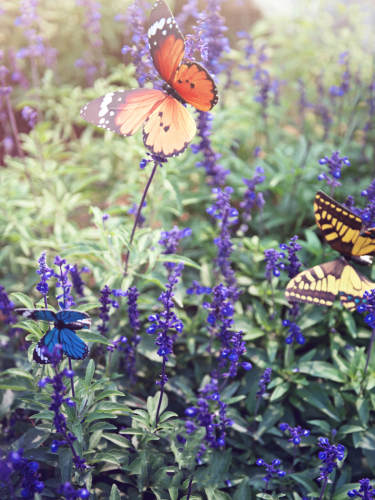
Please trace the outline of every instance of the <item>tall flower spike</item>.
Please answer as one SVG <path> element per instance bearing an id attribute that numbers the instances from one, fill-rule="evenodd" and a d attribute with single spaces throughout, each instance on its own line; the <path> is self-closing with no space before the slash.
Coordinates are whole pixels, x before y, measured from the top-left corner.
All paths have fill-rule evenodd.
<path id="1" fill-rule="evenodd" d="M 301 437 L 305 437 L 309 436 L 311 431 L 306 429 L 304 429 L 300 426 L 292 427 L 287 423 L 284 422 L 279 425 L 280 430 L 284 432 L 288 431 L 290 433 L 290 437 L 288 441 L 293 443 L 295 446 L 299 445 L 301 441 Z"/>
<path id="2" fill-rule="evenodd" d="M 262 212 L 265 201 L 262 193 L 255 190 L 256 186 L 264 182 L 266 178 L 264 174 L 264 170 L 261 166 L 257 166 L 254 175 L 251 179 L 247 179 L 243 178 L 242 180 L 247 187 L 247 189 L 244 194 L 243 201 L 240 202 L 240 206 L 242 210 L 242 217 L 246 222 L 252 219 L 252 211 L 256 208 Z"/>
<path id="3" fill-rule="evenodd" d="M 271 372 L 272 372 L 271 368 L 266 368 L 264 372 L 259 381 L 259 389 L 256 394 L 256 398 L 259 399 L 265 394 L 267 387 L 271 380 Z"/>
<path id="4" fill-rule="evenodd" d="M 38 260 L 39 267 L 36 273 L 40 275 L 40 282 L 36 285 L 36 289 L 41 293 L 44 299 L 45 306 L 47 309 L 47 300 L 49 289 L 48 280 L 55 275 L 53 269 L 49 268 L 46 261 L 46 252 L 43 252 Z"/>
<path id="5" fill-rule="evenodd" d="M 370 481 L 367 477 L 363 479 L 359 480 L 360 487 L 359 490 L 355 489 L 348 491 L 347 495 L 351 498 L 359 497 L 360 498 L 364 500 L 370 500 L 375 498 L 375 488 L 371 486 Z"/>
<path id="6" fill-rule="evenodd" d="M 7 456 L 1 452 L 0 455 L 1 493 L 3 498 L 16 498 L 34 499 L 35 495 L 41 493 L 44 489 L 44 483 L 40 479 L 39 466 L 38 462 L 27 459 L 23 456 L 23 448 L 9 452 Z"/>
<path id="7" fill-rule="evenodd" d="M 319 180 L 326 180 L 327 185 L 331 187 L 331 195 L 335 188 L 342 184 L 337 180 L 341 178 L 341 171 L 344 166 L 350 166 L 350 162 L 347 156 L 341 157 L 339 151 L 337 151 L 332 153 L 331 157 L 326 156 L 318 161 L 320 165 L 326 165 L 328 168 L 328 172 L 322 172 L 318 177 Z"/>
<path id="8" fill-rule="evenodd" d="M 164 255 L 173 254 L 177 251 L 180 241 L 184 238 L 192 234 L 191 228 L 185 228 L 180 231 L 176 225 L 169 231 L 161 231 L 161 238 L 158 243 L 166 249 L 162 252 Z M 177 265 L 172 262 L 167 262 L 163 265 L 169 270 L 173 269 Z"/>
<path id="9" fill-rule="evenodd" d="M 318 440 L 318 446 L 324 450 L 318 453 L 318 458 L 325 464 L 320 467 L 320 472 L 318 480 L 327 480 L 329 475 L 338 465 L 338 461 L 342 461 L 344 459 L 345 451 L 345 447 L 340 444 L 335 445 L 331 444 L 327 438 L 321 437 Z"/>
<path id="10" fill-rule="evenodd" d="M 58 301 L 59 306 L 63 309 L 68 309 L 76 304 L 73 297 L 71 294 L 72 283 L 69 281 L 68 274 L 71 268 L 71 265 L 66 264 L 66 260 L 56 255 L 54 263 L 59 268 L 59 272 L 54 271 L 54 275 L 57 279 L 56 287 L 62 290 L 60 294 L 56 297 Z"/>
<path id="11" fill-rule="evenodd" d="M 81 277 L 81 274 L 90 272 L 90 270 L 87 266 L 83 266 L 80 270 L 76 264 L 72 266 L 71 265 L 69 270 L 72 281 L 73 287 L 75 291 L 80 297 L 84 297 L 84 287 L 85 283 L 83 281 Z"/>
<path id="12" fill-rule="evenodd" d="M 14 312 L 14 308 L 15 308 L 14 304 L 9 298 L 7 292 L 6 292 L 4 287 L 0 285 L 0 311 L 2 316 L 2 320 L 7 324 L 11 324 L 17 322 L 16 316 L 15 316 Z"/>

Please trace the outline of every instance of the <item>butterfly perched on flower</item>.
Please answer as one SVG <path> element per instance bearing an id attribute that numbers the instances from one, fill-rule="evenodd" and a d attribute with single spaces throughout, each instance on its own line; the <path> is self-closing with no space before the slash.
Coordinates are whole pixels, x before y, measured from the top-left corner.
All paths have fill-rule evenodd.
<path id="1" fill-rule="evenodd" d="M 62 310 L 57 312 L 47 309 L 16 309 L 17 313 L 28 319 L 41 320 L 54 323 L 54 327 L 46 333 L 38 343 L 33 352 L 33 359 L 40 364 L 45 364 L 50 363 L 50 357 L 56 344 L 60 344 L 64 354 L 73 359 L 83 359 L 87 356 L 88 350 L 87 346 L 76 334 L 74 331 L 90 327 L 91 321 L 88 314 L 84 312 L 73 310 Z"/>
<path id="2" fill-rule="evenodd" d="M 163 90 L 144 88 L 111 92 L 86 104 L 81 111 L 81 116 L 90 123 L 126 136 L 132 135 L 143 126 L 143 142 L 152 154 L 162 157 L 168 157 L 181 154 L 196 134 L 196 123 L 185 107 L 186 103 L 193 105 L 197 110 L 208 111 L 218 102 L 217 91 L 214 81 L 206 69 L 196 62 L 183 60 L 185 49 L 184 39 L 169 8 L 163 0 L 157 0 L 151 11 L 148 30 L 148 41 L 154 66 L 164 81 Z"/>
<path id="3" fill-rule="evenodd" d="M 375 284 L 349 264 L 347 257 L 363 264 L 371 263 L 371 256 L 375 254 L 375 228 L 365 229 L 359 216 L 324 193 L 319 191 L 315 196 L 314 209 L 316 222 L 330 246 L 343 256 L 338 259 L 315 266 L 300 273 L 291 279 L 287 285 L 285 293 L 287 300 L 291 302 L 303 302 L 321 305 L 331 306 L 338 294 L 342 305 L 349 310 L 355 310 L 365 293 L 375 288 Z"/>

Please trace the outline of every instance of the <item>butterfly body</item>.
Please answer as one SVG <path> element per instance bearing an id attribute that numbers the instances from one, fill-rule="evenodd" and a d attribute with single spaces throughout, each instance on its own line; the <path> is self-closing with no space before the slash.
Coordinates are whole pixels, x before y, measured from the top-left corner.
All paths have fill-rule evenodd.
<path id="1" fill-rule="evenodd" d="M 80 329 L 89 328 L 91 321 L 87 313 L 73 310 L 63 310 L 56 313 L 48 309 L 35 309 L 31 310 L 25 309 L 17 309 L 16 312 L 26 318 L 37 320 L 47 321 L 54 324 L 53 328 L 46 333 L 38 343 L 33 352 L 33 359 L 40 364 L 45 364 L 50 363 L 50 355 L 53 351 L 56 344 L 60 344 L 64 353 L 69 357 L 73 359 L 83 359 L 87 356 L 88 350 L 87 345 L 76 335 L 75 331 Z"/>
<path id="2" fill-rule="evenodd" d="M 175 156 L 181 153 L 191 141 L 196 133 L 196 125 L 194 120 L 186 109 L 185 104 L 190 104 L 200 111 L 209 111 L 217 102 L 217 91 L 214 81 L 207 71 L 198 63 L 191 61 L 182 62 L 185 50 L 184 39 L 169 8 L 163 0 L 158 0 L 151 11 L 148 32 L 148 40 L 153 64 L 164 82 L 163 90 L 144 88 L 112 92 L 90 102 L 82 108 L 81 115 L 85 120 L 98 126 L 126 136 L 132 135 L 143 126 L 143 138 L 145 146 L 154 154 L 163 157 Z"/>

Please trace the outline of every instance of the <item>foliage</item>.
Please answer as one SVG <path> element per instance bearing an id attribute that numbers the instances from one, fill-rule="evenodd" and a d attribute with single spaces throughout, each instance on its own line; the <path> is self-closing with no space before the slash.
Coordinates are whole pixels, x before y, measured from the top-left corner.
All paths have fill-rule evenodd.
<path id="1" fill-rule="evenodd" d="M 135 212 L 152 167 L 146 163 L 141 134 L 125 138 L 88 125 L 80 118 L 79 109 L 88 101 L 118 88 L 137 88 L 140 79 L 132 63 L 137 25 L 128 21 L 136 15 L 119 0 L 100 4 L 94 1 L 4 0 L 0 8 L 0 41 L 7 41 L 0 62 L 0 161 L 0 269 L 1 370 L 0 378 L 2 442 L 0 490 L 2 498 L 8 498 L 176 499 L 326 498 L 345 499 L 348 492 L 371 487 L 363 478 L 375 479 L 375 356 L 371 356 L 371 331 L 358 314 L 344 310 L 338 302 L 328 309 L 312 305 L 289 306 L 283 294 L 298 253 L 303 270 L 331 259 L 335 252 L 323 244 L 315 228 L 312 203 L 317 190 L 328 188 L 341 203 L 350 195 L 359 206 L 362 192 L 368 203 L 366 224 L 375 225 L 370 219 L 373 188 L 375 88 L 373 54 L 366 49 L 374 43 L 366 4 L 343 5 L 334 1 L 311 16 L 309 1 L 286 24 L 264 16 L 247 34 L 221 28 L 220 6 L 231 2 L 205 1 L 200 14 L 191 0 L 176 17 L 191 49 L 217 77 L 220 99 L 210 115 L 194 112 L 200 133 L 185 153 L 157 167 L 133 242 L 129 243 Z M 16 317 L 14 308 L 45 308 L 56 309 L 64 291 L 72 295 L 76 309 L 90 313 L 92 328 L 75 332 L 90 346 L 88 358 L 38 365 L 33 360 L 34 348 L 49 328 L 47 322 Z M 36 288 L 42 272 L 36 273 L 41 253 L 46 251 L 48 288 Z M 329 158 L 346 158 L 338 171 L 327 167 Z M 147 20 L 149 4 L 143 1 L 136 4 Z M 64 286 L 56 264 L 65 259 Z M 124 274 L 124 258 L 129 249 L 128 273 Z M 133 50 L 120 50 L 125 43 Z"/>

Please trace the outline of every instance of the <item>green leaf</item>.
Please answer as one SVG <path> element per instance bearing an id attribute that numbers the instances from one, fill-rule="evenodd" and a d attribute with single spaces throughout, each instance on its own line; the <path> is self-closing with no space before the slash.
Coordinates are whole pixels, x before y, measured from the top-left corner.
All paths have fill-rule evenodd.
<path id="1" fill-rule="evenodd" d="M 116 434 L 104 434 L 103 432 L 102 436 L 109 441 L 110 441 L 122 448 L 128 448 L 130 445 L 129 440 L 125 438 L 120 435 Z"/>
<path id="2" fill-rule="evenodd" d="M 330 380 L 337 382 L 344 383 L 346 378 L 340 371 L 328 363 L 323 361 L 312 361 L 308 362 L 304 362 L 299 364 L 298 366 L 300 373 L 308 374 L 312 376 Z"/>
<path id="3" fill-rule="evenodd" d="M 91 384 L 95 370 L 95 364 L 93 360 L 91 359 L 88 364 L 86 369 L 85 378 L 85 382 L 86 386 L 89 386 Z"/>
<path id="4" fill-rule="evenodd" d="M 30 309 L 34 309 L 34 303 L 30 296 L 20 292 L 14 292 L 9 294 L 10 299 L 14 302 L 17 303 L 21 303 L 25 308 Z"/>
<path id="5" fill-rule="evenodd" d="M 121 500 L 120 492 L 118 488 L 114 483 L 111 488 L 110 497 L 109 495 L 109 500 Z"/>

